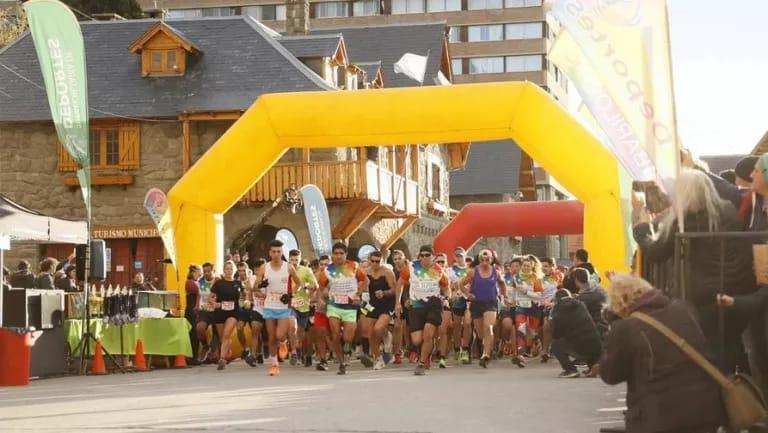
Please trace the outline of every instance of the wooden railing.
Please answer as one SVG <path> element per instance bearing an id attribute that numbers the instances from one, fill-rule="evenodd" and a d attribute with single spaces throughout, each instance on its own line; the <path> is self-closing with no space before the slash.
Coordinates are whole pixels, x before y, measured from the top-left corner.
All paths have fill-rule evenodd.
<path id="1" fill-rule="evenodd" d="M 327 200 L 344 200 L 367 198 L 365 166 L 358 161 L 332 161 L 314 162 L 278 164 L 271 168 L 254 187 L 244 197 L 246 203 L 270 202 L 280 197 L 283 193 L 292 183 L 299 187 L 308 184 L 315 184 L 322 190 Z"/>

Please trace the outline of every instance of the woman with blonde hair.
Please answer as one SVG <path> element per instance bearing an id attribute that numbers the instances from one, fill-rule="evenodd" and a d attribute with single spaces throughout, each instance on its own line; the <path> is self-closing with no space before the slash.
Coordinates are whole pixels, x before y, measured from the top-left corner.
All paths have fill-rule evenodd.
<path id="1" fill-rule="evenodd" d="M 720 365 L 725 372 L 734 372 L 743 349 L 740 336 L 747 324 L 746 319 L 727 313 L 723 324 L 726 346 L 721 348 L 716 294 L 724 289 L 727 294 L 747 294 L 755 291 L 755 282 L 752 270 L 752 255 L 750 241 L 738 239 L 728 239 L 724 245 L 724 263 L 720 263 L 721 239 L 713 237 L 691 239 L 686 265 L 690 272 L 686 277 L 687 285 L 678 296 L 692 303 L 698 314 L 701 327 L 709 343 L 722 358 Z M 652 224 L 647 213 L 640 203 L 634 203 L 634 236 L 641 250 L 643 259 L 650 263 L 662 263 L 674 257 L 676 232 L 737 232 L 743 229 L 742 221 L 732 204 L 720 198 L 713 183 L 704 172 L 683 168 L 675 184 L 674 204 L 656 219 L 656 224 Z M 721 266 L 724 274 L 724 285 L 720 283 Z"/>
<path id="2" fill-rule="evenodd" d="M 645 313 L 663 324 L 686 341 L 694 350 L 711 359 L 706 339 L 687 307 L 681 303 L 672 301 L 641 278 L 626 274 L 618 274 L 612 278 L 609 292 L 610 308 L 619 319 L 613 322 L 607 340 L 606 351 L 600 362 L 599 375 L 605 383 L 613 385 L 627 382 L 627 391 L 625 419 L 627 433 L 700 433 L 715 432 L 726 420 L 721 398 L 719 385 L 670 340 L 654 328 L 632 315 L 635 311 Z"/>

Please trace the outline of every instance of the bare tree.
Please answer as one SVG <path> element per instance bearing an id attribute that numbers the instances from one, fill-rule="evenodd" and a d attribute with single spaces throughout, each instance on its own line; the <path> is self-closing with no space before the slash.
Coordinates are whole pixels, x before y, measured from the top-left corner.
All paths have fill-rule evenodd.
<path id="1" fill-rule="evenodd" d="M 15 8 L 0 9 L 0 49 L 13 42 L 27 30 L 27 21 L 25 11 L 20 7 Z"/>

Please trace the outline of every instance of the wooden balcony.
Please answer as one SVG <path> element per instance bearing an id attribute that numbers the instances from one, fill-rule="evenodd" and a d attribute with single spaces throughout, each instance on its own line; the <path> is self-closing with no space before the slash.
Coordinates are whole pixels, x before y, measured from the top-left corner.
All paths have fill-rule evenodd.
<path id="1" fill-rule="evenodd" d="M 246 205 L 257 205 L 274 202 L 293 183 L 299 188 L 307 184 L 317 185 L 323 193 L 327 201 L 342 201 L 367 200 L 383 207 L 378 213 L 384 216 L 388 214 L 392 217 L 400 217 L 418 215 L 420 202 L 418 182 L 395 173 L 375 161 L 363 159 L 344 161 L 316 161 L 281 163 L 274 165 L 251 190 L 243 198 Z"/>

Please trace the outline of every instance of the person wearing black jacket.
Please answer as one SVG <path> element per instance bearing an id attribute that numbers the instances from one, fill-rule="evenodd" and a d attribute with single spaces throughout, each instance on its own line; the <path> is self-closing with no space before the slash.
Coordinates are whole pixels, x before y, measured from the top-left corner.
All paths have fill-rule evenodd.
<path id="1" fill-rule="evenodd" d="M 607 301 L 607 296 L 605 290 L 597 284 L 591 281 L 588 271 L 582 268 L 577 268 L 573 271 L 574 281 L 579 291 L 576 299 L 584 303 L 598 331 L 601 342 L 604 342 L 604 338 L 608 330 L 608 325 L 603 316 L 603 310 Z"/>
<path id="2" fill-rule="evenodd" d="M 599 360 L 602 349 L 597 329 L 591 318 L 586 306 L 580 301 L 573 298 L 567 289 L 561 289 L 556 292 L 555 299 L 555 305 L 552 310 L 551 327 L 553 336 L 552 353 L 558 360 L 563 370 L 559 377 L 564 378 L 574 378 L 579 376 L 573 358 L 585 362 L 590 369 Z"/>
<path id="3" fill-rule="evenodd" d="M 27 260 L 21 260 L 18 265 L 17 271 L 12 274 L 10 278 L 10 285 L 15 288 L 35 288 L 35 276 L 29 269 L 31 265 Z"/>
<path id="4" fill-rule="evenodd" d="M 750 241 L 741 239 L 729 240 L 725 243 L 724 262 L 724 285 L 720 285 L 720 238 L 698 238 L 690 240 L 690 252 L 686 263 L 690 270 L 687 286 L 683 288 L 682 299 L 692 303 L 698 313 L 700 325 L 710 345 L 722 358 L 720 365 L 724 372 L 733 373 L 744 352 L 741 335 L 746 328 L 748 321 L 745 317 L 734 314 L 726 314 L 723 326 L 725 337 L 725 346 L 720 349 L 720 333 L 719 312 L 714 298 L 723 288 L 728 295 L 744 295 L 752 293 L 756 290 L 754 275 L 752 268 L 752 250 Z M 635 203 L 635 215 L 634 236 L 640 248 L 644 260 L 655 263 L 663 263 L 674 256 L 675 236 L 681 227 L 683 232 L 737 232 L 742 230 L 742 223 L 733 206 L 720 198 L 711 180 L 703 173 L 696 170 L 682 169 L 675 186 L 675 205 L 662 215 L 655 230 L 652 230 L 648 215 Z"/>
<path id="5" fill-rule="evenodd" d="M 673 302 L 643 279 L 626 274 L 619 274 L 612 278 L 609 293 L 610 309 L 620 318 L 612 322 L 605 353 L 600 362 L 599 374 L 603 381 L 610 385 L 626 382 L 627 388 L 625 419 L 627 433 L 715 433 L 727 420 L 722 401 L 720 385 L 704 370 L 664 335 L 644 322 L 630 315 L 637 311 L 649 315 L 669 328 L 687 342 L 689 346 L 707 358 L 712 359 L 707 342 L 690 310 L 682 302 Z"/>

